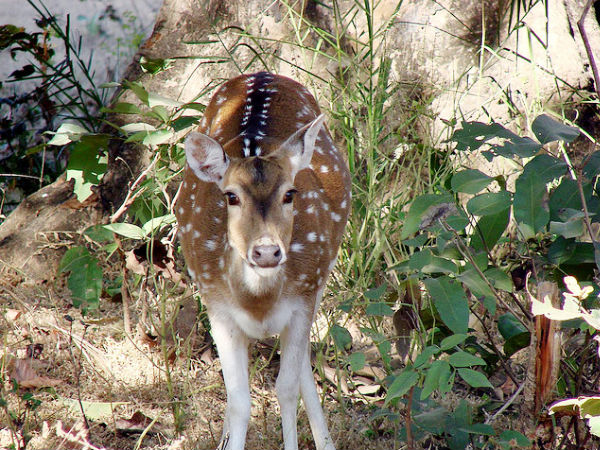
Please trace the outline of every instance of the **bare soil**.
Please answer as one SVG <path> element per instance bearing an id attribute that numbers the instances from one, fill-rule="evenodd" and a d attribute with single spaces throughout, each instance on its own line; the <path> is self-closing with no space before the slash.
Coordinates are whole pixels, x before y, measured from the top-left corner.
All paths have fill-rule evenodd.
<path id="1" fill-rule="evenodd" d="M 100 301 L 100 309 L 83 316 L 80 310 L 72 307 L 69 292 L 62 277 L 47 285 L 30 285 L 17 274 L 4 271 L 0 285 L 0 326 L 2 342 L 0 349 L 2 396 L 8 405 L 1 410 L 0 448 L 20 447 L 30 449 L 61 448 L 92 449 L 96 448 L 189 449 L 209 449 L 218 446 L 226 400 L 219 362 L 209 335 L 202 325 L 203 313 L 196 317 L 194 300 L 181 304 L 187 293 L 172 286 L 166 307 L 168 311 L 178 310 L 183 313 L 173 321 L 176 337 L 161 339 L 160 300 L 149 288 L 145 299 L 132 305 L 133 326 L 139 330 L 134 337 L 124 332 L 122 303 L 105 298 Z M 347 383 L 332 383 L 331 374 L 336 372 L 324 361 L 319 364 L 320 371 L 331 375 L 315 375 L 329 421 L 330 429 L 338 448 L 390 449 L 398 447 L 391 424 L 368 420 L 373 410 L 358 391 L 338 392 L 338 387 Z M 275 339 L 253 345 L 250 369 L 251 377 L 252 415 L 248 434 L 247 449 L 282 449 L 279 414 L 274 386 L 279 365 Z M 305 413 L 300 406 L 298 422 L 299 449 L 313 449 L 314 445 Z M 36 409 L 24 399 L 29 395 L 40 403 Z M 147 315 L 142 311 L 144 303 L 149 307 Z M 15 379 L 22 386 L 14 390 Z M 9 422 L 7 413 L 14 417 Z"/>

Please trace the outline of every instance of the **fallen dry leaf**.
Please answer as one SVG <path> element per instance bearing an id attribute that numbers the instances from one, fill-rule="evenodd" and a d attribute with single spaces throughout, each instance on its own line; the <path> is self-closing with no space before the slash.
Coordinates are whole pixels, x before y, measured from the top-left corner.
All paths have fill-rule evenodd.
<path id="1" fill-rule="evenodd" d="M 144 275 L 147 273 L 150 260 L 153 265 L 156 273 L 161 274 L 165 278 L 170 279 L 177 284 L 182 283 L 181 276 L 175 269 L 175 261 L 173 255 L 173 247 L 158 240 L 154 240 L 151 247 L 146 243 L 131 251 L 127 252 L 126 259 L 126 265 L 128 269 L 137 274 Z"/>
<path id="2" fill-rule="evenodd" d="M 62 448 L 66 448 L 82 450 L 105 450 L 105 447 L 97 446 L 93 445 L 89 440 L 89 432 L 83 422 L 77 422 L 72 428 L 64 427 L 61 421 L 57 421 L 54 427 L 57 437 L 62 438 L 64 442 Z"/>
<path id="3" fill-rule="evenodd" d="M 40 343 L 34 343 L 36 344 L 31 344 L 27 345 L 26 350 L 26 354 L 28 358 L 35 359 L 39 359 L 43 351 L 44 345 Z"/>
<path id="4" fill-rule="evenodd" d="M 115 422 L 116 428 L 119 432 L 127 434 L 130 433 L 140 433 L 147 429 L 150 425 L 152 428 L 147 432 L 152 433 L 157 433 L 162 431 L 162 427 L 159 423 L 143 414 L 139 411 L 137 411 L 128 419 L 119 419 Z"/>
<path id="5" fill-rule="evenodd" d="M 14 361 L 11 373 L 10 378 L 16 381 L 21 388 L 31 388 L 52 387 L 62 383 L 64 381 L 43 376 L 39 376 L 31 365 L 31 359 L 18 359 Z"/>
<path id="6" fill-rule="evenodd" d="M 4 315 L 6 320 L 9 322 L 14 322 L 22 315 L 22 311 L 14 309 L 8 309 Z"/>

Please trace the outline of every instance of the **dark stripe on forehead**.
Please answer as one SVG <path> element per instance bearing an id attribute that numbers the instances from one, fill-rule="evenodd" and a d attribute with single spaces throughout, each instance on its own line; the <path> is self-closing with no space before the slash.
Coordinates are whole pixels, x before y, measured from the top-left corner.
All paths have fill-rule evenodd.
<path id="1" fill-rule="evenodd" d="M 270 85 L 274 79 L 273 75 L 267 72 L 261 72 L 248 76 L 244 79 L 247 86 L 247 94 L 246 101 L 243 107 L 242 119 L 240 125 L 240 132 L 243 144 L 242 153 L 244 157 L 257 156 L 261 155 L 260 142 L 267 134 L 268 130 L 268 112 L 271 104 L 272 96 L 277 90 Z"/>
<path id="2" fill-rule="evenodd" d="M 260 184 L 264 183 L 266 178 L 265 175 L 265 169 L 263 160 L 259 158 L 255 158 L 253 162 L 252 171 L 252 179 L 254 184 Z"/>

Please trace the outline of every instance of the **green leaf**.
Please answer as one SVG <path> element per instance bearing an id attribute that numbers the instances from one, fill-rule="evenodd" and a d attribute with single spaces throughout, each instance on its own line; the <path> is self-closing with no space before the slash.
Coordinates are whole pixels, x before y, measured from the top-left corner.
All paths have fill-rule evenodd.
<path id="1" fill-rule="evenodd" d="M 450 392 L 454 386 L 454 382 L 456 374 L 456 371 L 451 371 L 447 373 L 446 372 L 440 373 L 439 384 L 439 390 L 440 394 L 444 394 Z"/>
<path id="2" fill-rule="evenodd" d="M 520 137 L 515 135 L 515 136 L 507 140 L 500 146 L 494 146 L 494 150 L 498 155 L 506 157 L 511 157 L 515 155 L 521 158 L 529 158 L 536 154 L 543 146 L 529 137 Z"/>
<path id="3" fill-rule="evenodd" d="M 471 236 L 470 245 L 476 250 L 484 250 L 488 251 L 494 248 L 494 247 L 508 226 L 510 214 L 510 209 L 508 208 L 494 214 L 489 214 L 481 217 L 477 223 L 476 227 Z"/>
<path id="4" fill-rule="evenodd" d="M 132 134 L 124 141 L 125 143 L 136 142 L 141 142 L 148 136 L 149 132 L 147 131 L 140 131 Z"/>
<path id="5" fill-rule="evenodd" d="M 566 239 L 561 236 L 559 236 L 550 246 L 548 250 L 548 260 L 551 264 L 560 265 L 564 264 L 566 261 L 570 260 L 574 253 L 576 248 L 576 244 L 574 239 Z"/>
<path id="6" fill-rule="evenodd" d="M 335 324 L 330 328 L 329 332 L 333 339 L 335 345 L 340 349 L 344 349 L 346 350 L 350 348 L 352 344 L 352 337 L 347 329 L 336 324 Z"/>
<path id="7" fill-rule="evenodd" d="M 450 139 L 457 143 L 456 149 L 460 151 L 465 150 L 475 150 L 492 138 L 501 137 L 506 139 L 516 136 L 516 135 L 497 123 L 487 124 L 480 122 L 468 122 L 462 121 L 462 128 L 455 131 Z"/>
<path id="8" fill-rule="evenodd" d="M 444 276 L 439 278 L 424 280 L 424 283 L 443 322 L 455 333 L 461 333 L 466 334 L 468 330 L 469 310 L 468 301 L 464 292 L 459 284 Z"/>
<path id="9" fill-rule="evenodd" d="M 461 367 L 470 367 L 480 365 L 486 365 L 486 362 L 481 358 L 464 351 L 458 351 L 451 354 L 449 357 L 448 361 L 450 365 L 456 368 Z"/>
<path id="10" fill-rule="evenodd" d="M 184 103 L 179 101 L 172 99 L 153 93 L 148 93 L 148 106 L 152 108 L 158 105 L 162 106 L 173 107 L 180 107 Z"/>
<path id="11" fill-rule="evenodd" d="M 489 381 L 486 376 L 482 373 L 468 368 L 457 368 L 458 373 L 464 381 L 472 387 L 477 388 L 493 388 L 493 385 Z"/>
<path id="12" fill-rule="evenodd" d="M 102 289 L 103 274 L 98 264 L 98 260 L 92 256 L 85 247 L 75 247 L 68 250 L 63 257 L 59 266 L 60 272 L 71 272 L 67 281 L 67 285 L 72 294 L 73 306 L 77 308 L 81 308 L 84 312 L 89 309 L 97 309 Z"/>
<path id="13" fill-rule="evenodd" d="M 477 297 L 487 296 L 492 297 L 494 296 L 493 292 L 485 281 L 477 271 L 473 267 L 460 274 L 457 278 L 469 288 L 473 294 Z"/>
<path id="14" fill-rule="evenodd" d="M 83 408 L 86 418 L 95 421 L 105 420 L 111 418 L 115 409 L 119 406 L 129 404 L 129 402 L 103 402 L 87 401 L 76 399 L 61 398 L 59 402 L 68 407 L 74 414 L 81 414 L 81 408 Z"/>
<path id="15" fill-rule="evenodd" d="M 441 435 L 446 431 L 446 424 L 449 414 L 445 407 L 437 407 L 433 408 L 427 409 L 414 415 L 415 424 L 432 434 Z"/>
<path id="16" fill-rule="evenodd" d="M 67 165 L 66 176 L 67 180 L 74 179 L 74 192 L 80 202 L 82 202 L 92 194 L 92 186 L 98 185 L 107 168 L 107 157 L 99 153 L 99 148 L 86 140 L 81 140 L 72 146 Z"/>
<path id="17" fill-rule="evenodd" d="M 142 102 L 148 106 L 148 93 L 142 85 L 138 82 L 124 81 L 123 84 L 124 87 L 131 90 Z"/>
<path id="18" fill-rule="evenodd" d="M 538 183 L 548 183 L 565 174 L 568 168 L 566 163 L 547 154 L 542 154 L 535 157 L 525 165 L 522 176 L 527 177 L 532 176 L 538 179 Z"/>
<path id="19" fill-rule="evenodd" d="M 56 132 L 47 131 L 46 134 L 52 134 L 53 136 L 47 143 L 47 145 L 60 146 L 65 145 L 72 142 L 76 142 L 80 140 L 83 135 L 90 133 L 86 129 L 76 124 L 70 123 L 64 123 L 59 126 Z"/>
<path id="20" fill-rule="evenodd" d="M 525 176 L 522 174 L 516 181 L 515 185 L 516 189 L 513 201 L 513 209 L 515 218 L 520 225 L 525 225 L 525 227 L 520 227 L 526 238 L 531 237 L 543 229 L 549 221 L 549 211 L 544 199 L 546 195 L 546 185 L 545 181 L 534 176 Z"/>
<path id="21" fill-rule="evenodd" d="M 103 225 L 104 228 L 115 233 L 128 238 L 137 239 L 143 239 L 145 236 L 143 229 L 133 224 L 125 223 L 113 223 L 111 224 Z"/>
<path id="22" fill-rule="evenodd" d="M 159 230 L 165 226 L 175 223 L 176 219 L 174 214 L 167 214 L 162 216 L 156 217 L 151 219 L 142 226 L 142 231 L 145 237 L 146 236 Z"/>
<path id="23" fill-rule="evenodd" d="M 357 371 L 361 370 L 365 365 L 366 360 L 365 355 L 364 353 L 360 352 L 354 352 L 348 356 L 348 362 L 352 370 L 356 372 Z"/>
<path id="24" fill-rule="evenodd" d="M 578 218 L 565 222 L 560 222 L 550 221 L 550 227 L 549 229 L 550 233 L 560 235 L 567 239 L 572 238 L 576 238 L 582 236 L 584 232 L 584 223 L 583 218 Z"/>
<path id="25" fill-rule="evenodd" d="M 501 433 L 499 437 L 501 443 L 508 445 L 506 446 L 502 445 L 504 449 L 508 450 L 512 450 L 516 447 L 511 443 L 516 443 L 517 447 L 526 448 L 531 448 L 531 442 L 524 435 L 517 431 L 511 430 L 506 430 Z"/>
<path id="26" fill-rule="evenodd" d="M 384 403 L 385 407 L 391 401 L 395 399 L 403 396 L 418 382 L 419 378 L 419 374 L 413 370 L 409 369 L 405 369 L 404 371 L 397 376 L 395 378 L 388 389 L 386 397 Z"/>
<path id="27" fill-rule="evenodd" d="M 416 233 L 419 229 L 422 219 L 423 214 L 432 206 L 437 204 L 453 202 L 452 195 L 425 194 L 418 197 L 412 202 L 402 228 L 400 239 L 403 240 Z"/>
<path id="28" fill-rule="evenodd" d="M 433 361 L 426 374 L 423 386 L 423 390 L 421 391 L 420 400 L 424 400 L 429 397 L 434 390 L 439 388 L 440 379 L 447 379 L 450 373 L 450 366 L 447 361 L 441 360 Z"/>
<path id="29" fill-rule="evenodd" d="M 173 66 L 174 60 L 172 59 L 153 58 L 142 56 L 140 59 L 140 65 L 143 71 L 150 74 L 155 75 L 163 71 L 167 70 Z"/>
<path id="30" fill-rule="evenodd" d="M 465 334 L 454 334 L 445 338 L 441 341 L 440 346 L 441 350 L 445 351 L 453 348 L 462 343 L 467 339 L 467 335 Z"/>
<path id="31" fill-rule="evenodd" d="M 169 141 L 174 134 L 173 130 L 167 129 L 161 129 L 151 132 L 143 139 L 142 143 L 147 146 L 164 144 Z"/>
<path id="32" fill-rule="evenodd" d="M 513 283 L 511 277 L 502 270 L 498 268 L 493 267 L 484 271 L 485 276 L 491 283 L 496 289 L 501 290 L 508 292 L 513 292 Z"/>
<path id="33" fill-rule="evenodd" d="M 127 133 L 136 133 L 141 131 L 152 132 L 150 131 L 155 131 L 156 129 L 157 128 L 152 125 L 144 122 L 136 122 L 132 123 L 129 123 L 125 125 L 123 125 L 120 129 Z"/>
<path id="34" fill-rule="evenodd" d="M 478 216 L 495 215 L 501 213 L 510 208 L 510 203 L 511 199 L 509 191 L 499 191 L 501 192 L 486 193 L 478 195 L 470 199 L 467 203 L 467 210 L 470 214 Z"/>
<path id="35" fill-rule="evenodd" d="M 471 434 L 475 434 L 487 436 L 495 436 L 496 434 L 494 428 L 490 425 L 482 423 L 478 423 L 474 424 L 469 424 L 459 427 L 463 430 Z"/>
<path id="36" fill-rule="evenodd" d="M 424 348 L 420 354 L 415 358 L 414 363 L 414 368 L 419 368 L 422 366 L 426 365 L 431 357 L 439 353 L 440 353 L 440 348 L 436 345 L 432 345 Z"/>
<path id="37" fill-rule="evenodd" d="M 190 127 L 195 124 L 200 120 L 200 116 L 184 116 L 176 119 L 171 122 L 171 125 L 174 131 L 177 132 Z"/>
<path id="38" fill-rule="evenodd" d="M 587 180 L 592 181 L 596 176 L 600 175 L 600 151 L 596 151 L 586 160 L 583 169 L 583 175 Z"/>
<path id="39" fill-rule="evenodd" d="M 390 306 L 385 303 L 381 302 L 371 303 L 366 307 L 365 312 L 367 315 L 374 316 L 393 316 L 394 312 Z"/>
<path id="40" fill-rule="evenodd" d="M 114 242 L 114 235 L 112 231 L 108 230 L 101 224 L 91 226 L 84 231 L 84 235 L 85 235 L 95 242 L 99 243 Z"/>
<path id="41" fill-rule="evenodd" d="M 447 259 L 433 255 L 430 249 L 424 249 L 426 250 L 416 252 L 412 254 L 409 260 L 409 268 L 418 271 L 425 273 L 456 273 L 458 269 L 455 263 Z"/>
<path id="42" fill-rule="evenodd" d="M 560 220 L 561 211 L 566 207 L 574 209 L 581 210 L 582 206 L 581 199 L 576 181 L 570 178 L 565 177 L 561 181 L 559 185 L 552 191 L 549 202 L 550 214 L 550 219 L 556 221 Z M 591 195 L 590 184 L 586 184 L 584 187 L 584 194 L 587 200 Z"/>
<path id="43" fill-rule="evenodd" d="M 451 180 L 451 186 L 454 191 L 467 193 L 468 194 L 476 194 L 488 186 L 494 179 L 484 174 L 481 171 L 474 169 L 460 171 L 454 174 Z"/>
<path id="44" fill-rule="evenodd" d="M 372 300 L 377 300 L 381 299 L 386 292 L 387 288 L 387 283 L 384 283 L 376 288 L 374 288 L 370 289 L 364 292 L 364 295 L 367 299 Z"/>
<path id="45" fill-rule="evenodd" d="M 577 128 L 563 124 L 564 123 L 559 122 L 547 115 L 544 114 L 537 117 L 532 124 L 532 130 L 541 144 L 545 144 L 549 142 L 560 140 L 570 143 L 578 137 L 580 133 Z"/>
<path id="46" fill-rule="evenodd" d="M 107 113 L 128 114 L 141 114 L 141 111 L 138 106 L 128 102 L 117 102 L 117 103 L 108 108 L 101 108 L 101 112 Z"/>
<path id="47" fill-rule="evenodd" d="M 529 346 L 530 340 L 530 332 L 517 320 L 515 316 L 510 313 L 506 313 L 498 318 L 498 329 L 500 333 L 505 340 L 504 347 L 504 352 L 507 358 L 511 356 L 518 351 Z"/>

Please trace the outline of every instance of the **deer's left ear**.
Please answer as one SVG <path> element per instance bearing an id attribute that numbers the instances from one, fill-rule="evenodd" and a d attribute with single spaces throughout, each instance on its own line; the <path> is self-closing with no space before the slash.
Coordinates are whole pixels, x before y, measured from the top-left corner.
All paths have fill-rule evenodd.
<path id="1" fill-rule="evenodd" d="M 291 164 L 293 178 L 301 170 L 309 166 L 314 151 L 316 139 L 324 124 L 325 115 L 321 114 L 318 117 L 295 132 L 282 144 L 278 151 L 288 157 Z"/>

